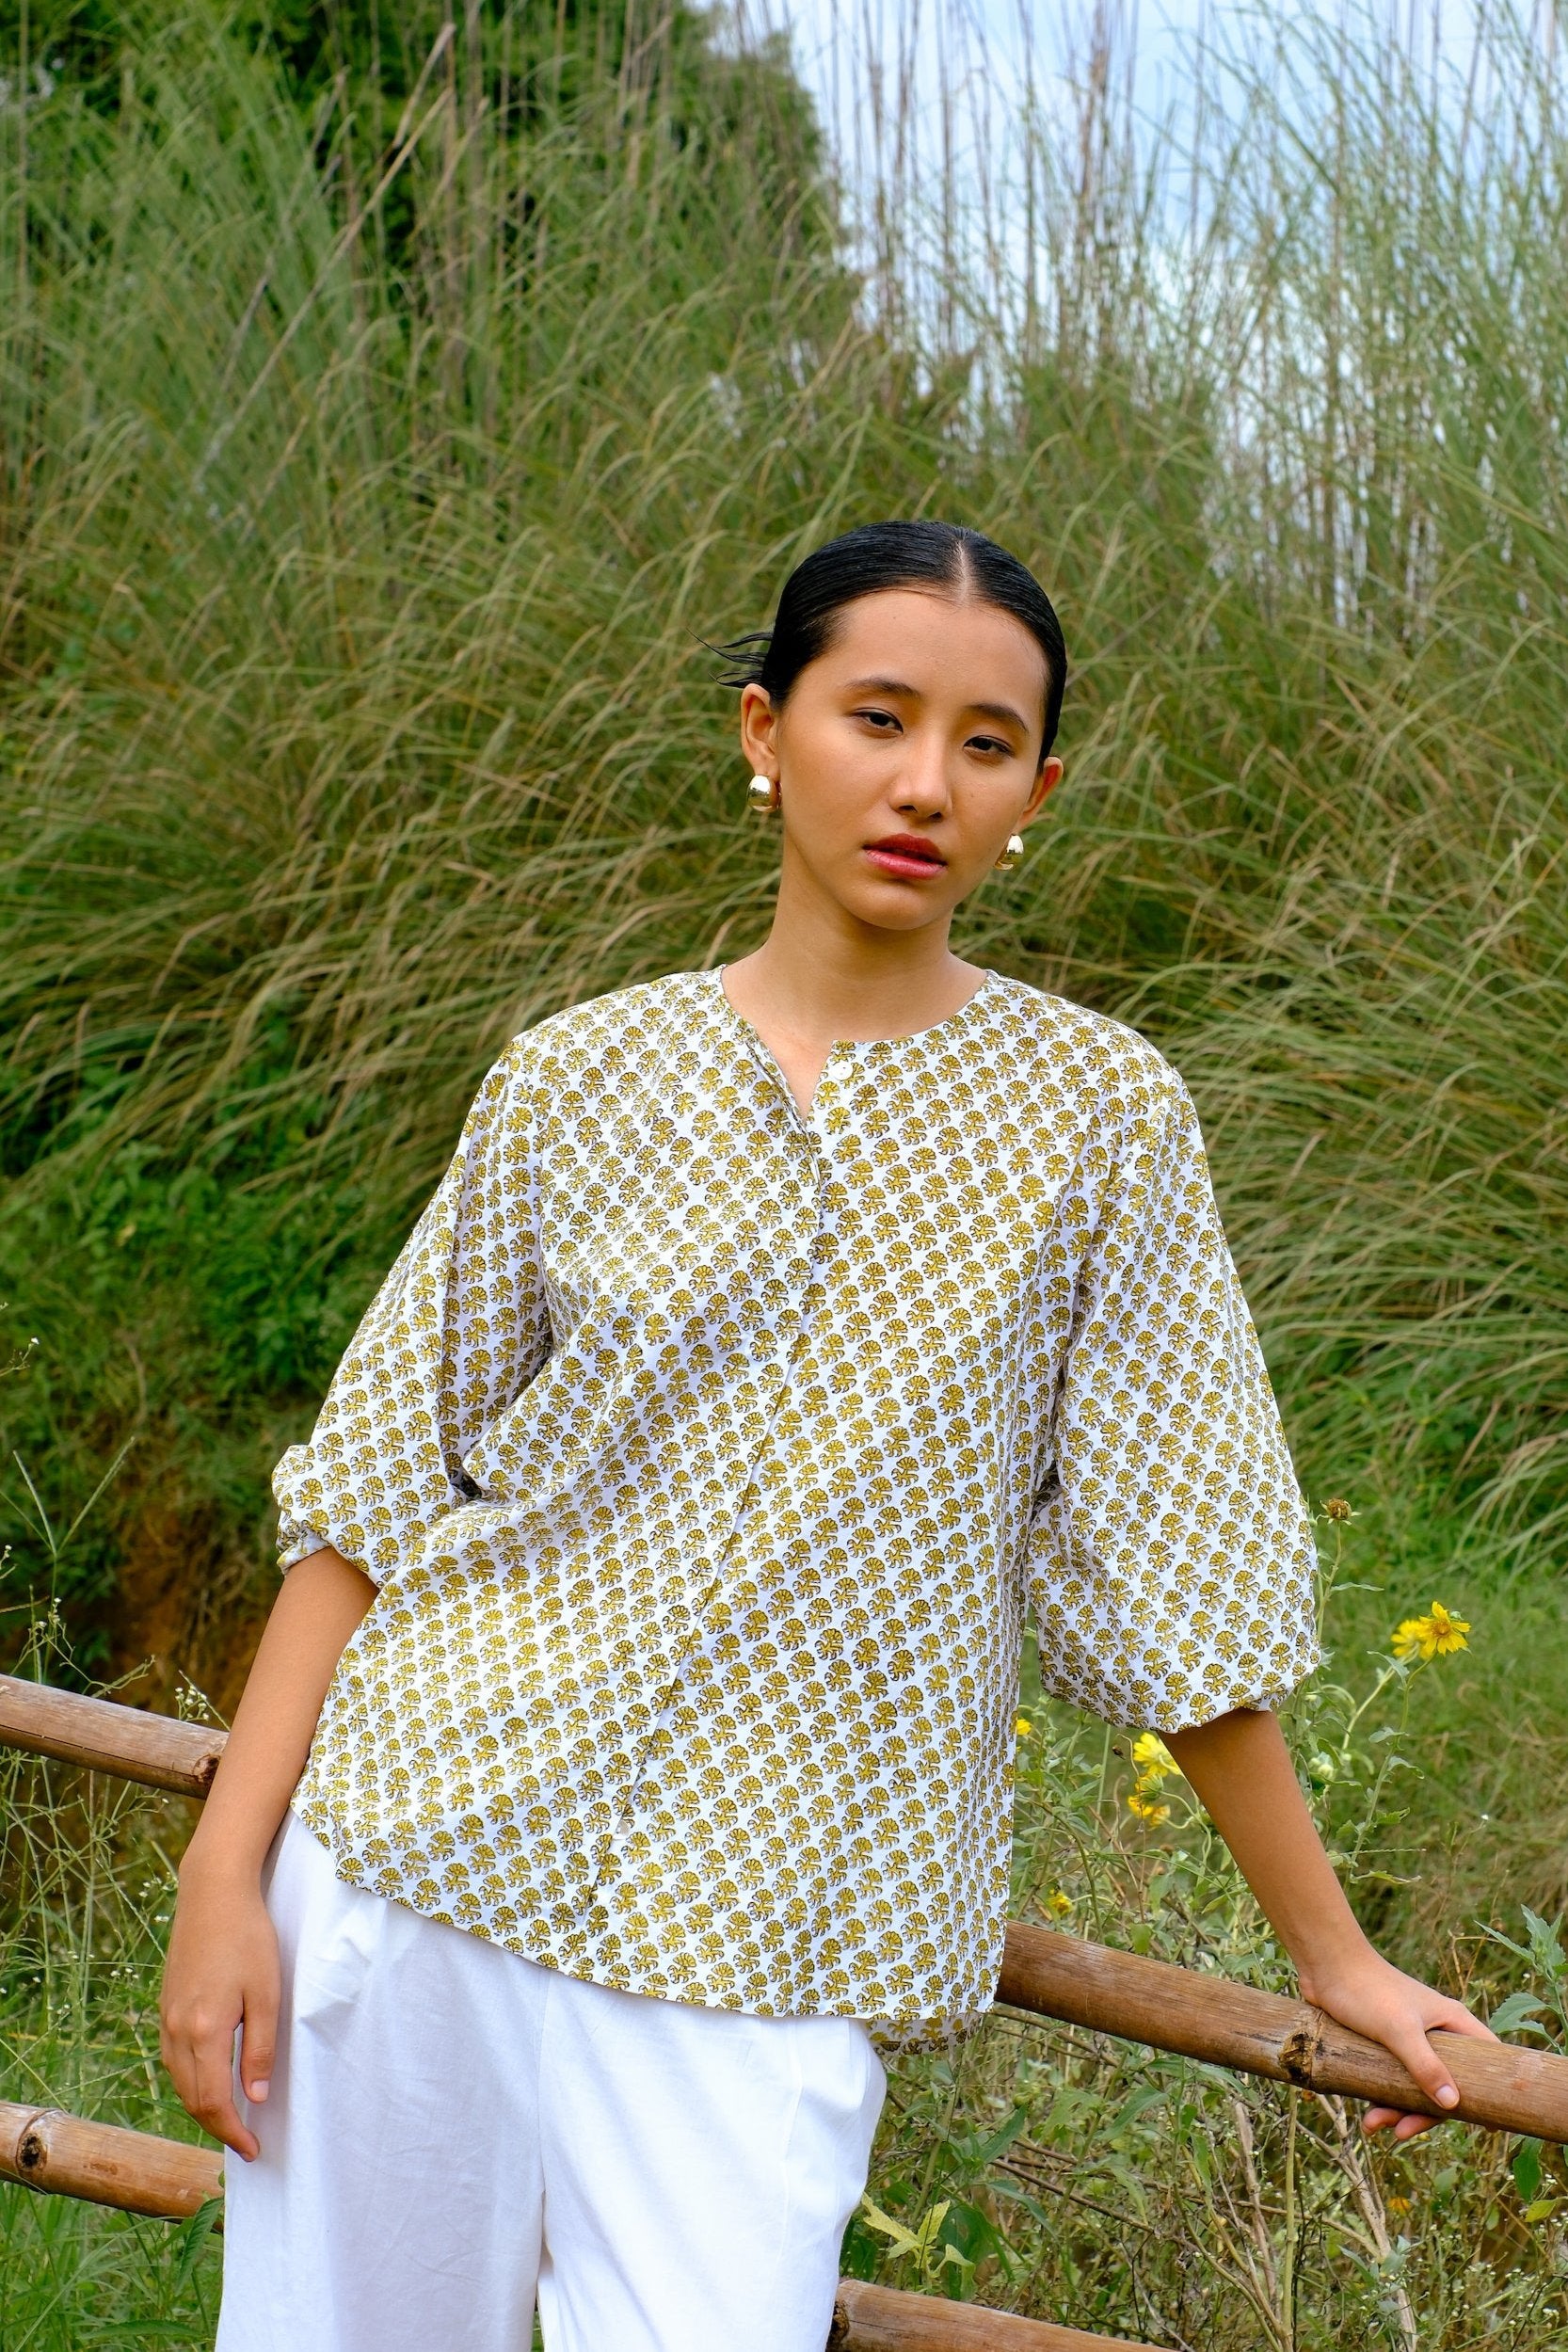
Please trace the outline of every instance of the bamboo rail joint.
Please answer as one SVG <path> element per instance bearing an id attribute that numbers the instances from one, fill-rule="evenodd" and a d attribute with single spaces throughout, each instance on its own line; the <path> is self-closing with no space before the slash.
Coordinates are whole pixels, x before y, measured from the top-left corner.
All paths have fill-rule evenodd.
<path id="1" fill-rule="evenodd" d="M 1439 2109 L 1384 2047 L 1345 2028 L 1311 2006 L 1224 1978 L 1100 1945 L 1046 1928 L 1015 1922 L 1009 1924 L 997 1999 L 1003 2004 L 1187 2056 L 1308 2088 L 1562 2143 L 1568 2141 L 1568 2057 L 1444 2032 L 1433 2036 L 1461 2096 L 1455 2109 Z"/>

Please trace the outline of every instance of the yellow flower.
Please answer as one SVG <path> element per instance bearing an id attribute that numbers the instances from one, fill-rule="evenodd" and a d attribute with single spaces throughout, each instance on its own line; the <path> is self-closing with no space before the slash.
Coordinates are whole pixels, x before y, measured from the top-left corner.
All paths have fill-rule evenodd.
<path id="1" fill-rule="evenodd" d="M 1349 1503 L 1341 1498 L 1331 1498 L 1324 1501 L 1322 1507 L 1325 1516 L 1333 1522 L 1343 1523 L 1350 1521 L 1355 1514 Z"/>
<path id="2" fill-rule="evenodd" d="M 1454 1617 L 1443 1605 L 1434 1601 L 1426 1615 L 1403 1620 L 1393 1634 L 1392 1647 L 1396 1656 L 1403 1660 L 1417 1656 L 1425 1662 L 1439 1655 L 1449 1655 L 1466 1648 L 1470 1623 Z"/>
<path id="3" fill-rule="evenodd" d="M 1064 1918 L 1071 1913 L 1075 1906 L 1072 1898 L 1060 1889 L 1051 1889 L 1045 1901 L 1045 1907 L 1052 1917 Z"/>
<path id="4" fill-rule="evenodd" d="M 1180 1776 L 1180 1768 L 1163 1741 L 1152 1732 L 1144 1732 L 1133 1742 L 1130 1758 L 1138 1768 L 1141 1784 L 1156 1787 L 1163 1778 L 1170 1775 Z"/>
<path id="5" fill-rule="evenodd" d="M 1433 1645 L 1437 1655 L 1448 1655 L 1466 1648 L 1470 1623 L 1453 1617 L 1443 1605 L 1434 1601 L 1430 1606 L 1429 1620 L 1432 1629 Z"/>
<path id="6" fill-rule="evenodd" d="M 1181 1777 L 1180 1768 L 1165 1743 L 1153 1732 L 1145 1731 L 1138 1736 L 1131 1747 L 1131 1760 L 1138 1768 L 1133 1791 L 1128 1799 L 1128 1809 L 1139 1818 L 1152 1826 L 1170 1819 L 1170 1806 L 1154 1801 L 1164 1779 L 1171 1776 Z"/>
<path id="7" fill-rule="evenodd" d="M 1030 1719 L 1020 1714 L 1016 1720 L 1016 1736 L 1021 1740 L 1032 1736 L 1033 1727 Z"/>

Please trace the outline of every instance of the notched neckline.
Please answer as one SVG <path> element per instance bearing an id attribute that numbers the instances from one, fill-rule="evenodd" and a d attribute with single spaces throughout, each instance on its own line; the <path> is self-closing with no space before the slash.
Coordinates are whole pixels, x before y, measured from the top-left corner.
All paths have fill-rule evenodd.
<path id="1" fill-rule="evenodd" d="M 983 968 L 979 984 L 954 1012 L 919 1030 L 885 1037 L 835 1039 L 829 1044 L 828 1058 L 841 1048 L 856 1051 L 870 1048 L 919 1044 L 963 1020 L 1000 976 L 993 968 Z M 728 965 L 710 968 L 703 977 L 712 980 L 721 1003 L 730 1016 L 769 1056 L 770 1060 L 776 1060 L 749 1018 L 730 1000 L 723 983 Z"/>
<path id="2" fill-rule="evenodd" d="M 781 1064 L 749 1018 L 731 1001 L 724 985 L 725 964 L 708 968 L 720 1005 L 781 1090 L 792 1114 L 811 1141 L 819 1138 L 814 1115 L 835 1057 L 845 1052 L 857 1055 L 867 1050 L 922 1043 L 961 1022 L 1000 976 L 993 968 L 982 968 L 982 977 L 976 988 L 954 1012 L 920 1030 L 888 1037 L 833 1039 L 806 1105 L 797 1098 Z"/>

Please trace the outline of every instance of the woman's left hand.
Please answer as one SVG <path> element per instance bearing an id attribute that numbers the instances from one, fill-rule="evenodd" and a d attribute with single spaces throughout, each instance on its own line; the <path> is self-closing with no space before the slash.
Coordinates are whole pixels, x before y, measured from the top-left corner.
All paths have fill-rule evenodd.
<path id="1" fill-rule="evenodd" d="M 1497 2038 L 1464 2007 L 1392 1966 L 1368 1944 L 1328 1859 L 1295 1773 L 1276 1718 L 1266 1711 L 1237 1708 L 1205 1724 L 1167 1733 L 1167 1743 L 1220 1831 L 1297 1970 L 1303 1996 L 1342 2024 L 1380 2043 L 1398 2058 L 1439 2109 L 1457 2104 L 1458 2094 L 1442 2056 L 1427 2038 L 1434 2028 L 1495 2041 Z M 1430 2128 L 1431 2119 L 1377 2104 L 1363 2118 L 1369 2133 L 1392 2125 L 1395 2137 L 1404 2141 Z"/>
<path id="2" fill-rule="evenodd" d="M 1346 1961 L 1331 1978 L 1302 1979 L 1302 1996 L 1340 2024 L 1386 2047 L 1441 2108 L 1457 2104 L 1459 2094 L 1445 2061 L 1427 2036 L 1433 2028 L 1494 2041 L 1498 2038 L 1466 2008 L 1393 1966 L 1368 1945 L 1362 1954 Z M 1380 2104 L 1367 2108 L 1362 2127 L 1369 2134 L 1392 2125 L 1395 2139 L 1407 2140 L 1431 2128 L 1435 2119 Z"/>

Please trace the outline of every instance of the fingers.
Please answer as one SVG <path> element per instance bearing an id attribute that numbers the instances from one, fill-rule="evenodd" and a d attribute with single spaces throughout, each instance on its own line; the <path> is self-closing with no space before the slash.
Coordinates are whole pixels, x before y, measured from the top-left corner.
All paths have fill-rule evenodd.
<path id="1" fill-rule="evenodd" d="M 241 2035 L 240 2080 L 246 2098 L 256 2104 L 266 2102 L 274 2060 L 280 2003 L 280 1987 L 275 1971 L 268 1981 L 247 1992 Z"/>
<path id="2" fill-rule="evenodd" d="M 1397 2024 L 1384 2037 L 1385 2044 L 1439 2107 L 1456 2106 L 1460 2096 L 1447 2059 L 1428 2038 L 1433 2031 L 1497 2041 L 1496 2035 L 1460 2003 L 1435 1996 L 1424 2023 L 1425 2030 L 1418 2034 Z M 1365 2112 L 1362 2128 L 1369 2135 L 1391 2126 L 1395 2139 L 1406 2141 L 1433 2127 L 1436 2119 L 1377 2104 Z"/>
<path id="3" fill-rule="evenodd" d="M 184 2106 L 205 2131 L 248 2161 L 259 2152 L 259 2142 L 240 2117 L 233 2098 L 233 2026 L 224 2027 L 201 2016 L 165 2020 L 161 2055 Z"/>
<path id="4" fill-rule="evenodd" d="M 233 2096 L 233 2037 L 232 2032 L 220 2040 L 209 2034 L 194 2050 L 196 2100 L 187 2104 L 193 2115 L 211 2135 L 248 2161 L 259 2152 L 259 2141 L 240 2117 Z"/>
<path id="5" fill-rule="evenodd" d="M 1458 2104 L 1460 2095 L 1446 2058 L 1428 2038 L 1428 2032 L 1412 2020 L 1400 2019 L 1392 2024 L 1384 2039 L 1386 2045 L 1439 2109 L 1450 2109 Z"/>
<path id="6" fill-rule="evenodd" d="M 1496 2042 L 1500 2039 L 1485 2023 L 1458 2002 L 1446 2000 L 1441 2003 L 1442 2014 L 1430 2022 L 1429 2030 L 1443 2030 Z"/>
<path id="7" fill-rule="evenodd" d="M 1392 2127 L 1392 2137 L 1402 2142 L 1436 2127 L 1439 2119 L 1391 2106 L 1380 2104 L 1368 2107 L 1363 2114 L 1362 2130 L 1368 2136 Z"/>
<path id="8" fill-rule="evenodd" d="M 280 2000 L 280 1965 L 276 1934 L 258 1888 L 234 1889 L 197 1880 L 192 1889 L 182 1888 L 171 1930 L 162 1997 L 163 2057 L 186 2111 L 206 2130 L 248 2162 L 259 2153 L 260 2142 L 238 2110 L 235 2060 L 236 2033 L 241 2042 L 238 2073 L 245 2099 L 264 2104 L 274 2058 Z"/>
<path id="9" fill-rule="evenodd" d="M 1411 2112 L 1386 2101 L 1373 2104 L 1364 2115 L 1363 2127 L 1368 2134 L 1389 2129 L 1397 2140 L 1405 2141 L 1431 2128 L 1432 2122 L 1458 2106 L 1461 2095 L 1453 2077 L 1448 2036 L 1496 2041 L 1496 2035 L 1463 2005 L 1389 1965 L 1368 1948 L 1337 1980 L 1312 1994 L 1329 2016 L 1384 2047 L 1402 2065 L 1432 2109 L 1431 2116 Z"/>

